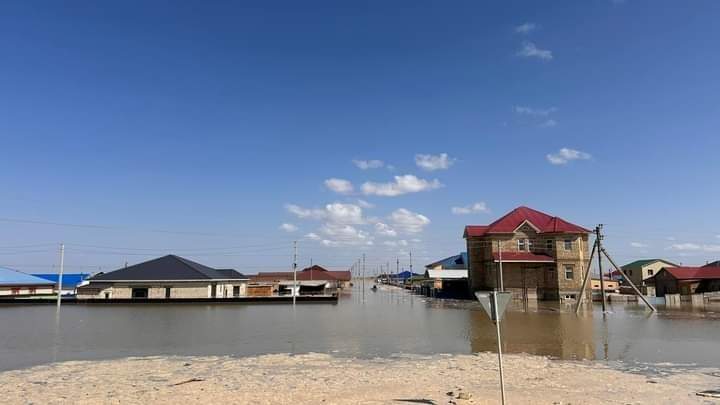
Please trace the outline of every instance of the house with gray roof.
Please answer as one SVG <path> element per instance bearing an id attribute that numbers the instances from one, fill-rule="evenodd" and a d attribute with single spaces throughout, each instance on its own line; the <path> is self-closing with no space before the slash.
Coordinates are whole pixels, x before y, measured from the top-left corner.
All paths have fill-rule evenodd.
<path id="1" fill-rule="evenodd" d="M 30 275 L 16 270 L 0 267 L 0 297 L 5 298 L 34 296 L 51 295 L 55 294 L 55 283 L 48 280 Z"/>
<path id="2" fill-rule="evenodd" d="M 247 293 L 248 277 L 232 269 L 215 269 L 176 255 L 165 256 L 109 272 L 95 274 L 77 287 L 77 299 L 151 299 L 156 300 L 173 299 L 218 299 L 244 297 Z"/>

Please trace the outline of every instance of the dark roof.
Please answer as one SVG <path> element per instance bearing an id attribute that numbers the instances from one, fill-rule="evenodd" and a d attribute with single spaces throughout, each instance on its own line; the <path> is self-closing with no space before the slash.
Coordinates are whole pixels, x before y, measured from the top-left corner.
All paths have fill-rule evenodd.
<path id="1" fill-rule="evenodd" d="M 234 270 L 228 269 L 215 269 L 175 255 L 169 255 L 106 273 L 101 273 L 94 276 L 89 279 L 91 281 L 125 281 L 174 280 L 200 280 L 223 279 L 245 279 L 246 277 Z"/>
<path id="2" fill-rule="evenodd" d="M 461 254 L 448 257 L 425 266 L 427 268 L 431 268 L 440 265 L 444 269 L 467 269 L 467 252 L 462 252 Z"/>
<path id="3" fill-rule="evenodd" d="M 91 274 L 81 273 L 63 273 L 62 286 L 64 288 L 74 288 L 89 276 Z M 57 283 L 59 278 L 59 274 L 52 273 L 50 274 L 34 274 L 32 275 L 52 282 Z"/>
<path id="4" fill-rule="evenodd" d="M 662 269 L 672 275 L 676 280 L 695 280 L 720 279 L 720 267 L 714 267 L 665 267 Z"/>
<path id="5" fill-rule="evenodd" d="M 677 266 L 676 264 L 666 260 L 662 259 L 641 259 L 622 266 L 623 269 L 628 268 L 634 268 L 641 267 L 654 262 L 661 261 L 665 263 L 669 264 L 673 266 Z"/>
<path id="6" fill-rule="evenodd" d="M 719 260 L 712 262 L 708 263 L 701 267 L 720 267 L 720 260 Z"/>
<path id="7" fill-rule="evenodd" d="M 477 237 L 497 233 L 512 233 L 521 225 L 527 221 L 538 230 L 539 233 L 577 233 L 581 234 L 590 232 L 589 230 L 566 221 L 561 218 L 552 216 L 525 206 L 520 206 L 489 225 L 470 225 L 465 227 L 464 237 Z"/>

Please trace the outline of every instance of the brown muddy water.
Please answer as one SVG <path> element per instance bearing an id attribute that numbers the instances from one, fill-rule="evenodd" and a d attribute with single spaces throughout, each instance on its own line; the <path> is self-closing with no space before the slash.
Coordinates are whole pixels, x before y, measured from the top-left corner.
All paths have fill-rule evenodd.
<path id="1" fill-rule="evenodd" d="M 217 304 L 67 305 L 61 308 L 58 318 L 55 306 L 37 305 L 0 305 L 0 370 L 18 369 L 56 361 L 106 359 L 133 356 L 164 355 L 220 355 L 245 356 L 272 353 L 298 353 L 317 352 L 345 356 L 368 358 L 418 354 L 458 353 L 463 354 L 495 350 L 495 328 L 477 302 L 426 299 L 391 287 L 384 287 L 374 293 L 367 289 L 364 298 L 359 288 L 343 296 L 337 304 L 302 304 L 294 308 L 286 304 Z M 502 324 L 504 352 L 527 353 L 568 360 L 598 360 L 641 372 L 673 369 L 679 367 L 720 367 L 720 307 L 668 309 L 659 306 L 659 313 L 652 315 L 638 304 L 616 304 L 609 307 L 610 312 L 603 315 L 597 306 L 576 316 L 570 306 L 554 303 L 542 303 L 526 307 L 516 306 L 509 309 Z"/>

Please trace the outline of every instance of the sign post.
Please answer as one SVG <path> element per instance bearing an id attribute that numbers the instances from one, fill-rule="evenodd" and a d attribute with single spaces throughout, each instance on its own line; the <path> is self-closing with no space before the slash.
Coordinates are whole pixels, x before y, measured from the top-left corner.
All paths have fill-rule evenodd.
<path id="1" fill-rule="evenodd" d="M 488 316 L 496 324 L 497 343 L 497 347 L 501 393 L 502 404 L 505 405 L 505 397 L 504 378 L 502 360 L 501 333 L 500 332 L 500 322 L 507 306 L 511 298 L 511 293 L 507 292 L 491 291 L 478 291 L 475 294 Z"/>

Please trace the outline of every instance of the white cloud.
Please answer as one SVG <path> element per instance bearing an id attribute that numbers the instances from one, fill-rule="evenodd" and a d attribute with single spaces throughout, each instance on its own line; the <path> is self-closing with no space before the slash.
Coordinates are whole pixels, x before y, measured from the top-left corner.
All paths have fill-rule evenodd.
<path id="1" fill-rule="evenodd" d="M 362 192 L 366 195 L 389 196 L 397 196 L 405 194 L 431 190 L 441 187 L 442 185 L 437 179 L 430 181 L 423 179 L 421 179 L 413 175 L 406 175 L 402 176 L 394 176 L 395 181 L 390 183 L 383 183 L 367 182 L 362 185 Z"/>
<path id="2" fill-rule="evenodd" d="M 429 225 L 431 221 L 425 216 L 408 210 L 401 207 L 393 212 L 390 217 L 394 228 L 406 233 L 418 233 L 422 232 L 425 226 Z"/>
<path id="3" fill-rule="evenodd" d="M 442 153 L 438 155 L 422 154 L 415 154 L 415 162 L 417 166 L 427 171 L 444 170 L 448 169 L 454 163 L 455 159 L 450 158 L 447 153 Z"/>
<path id="4" fill-rule="evenodd" d="M 375 206 L 375 205 L 364 200 L 360 199 L 358 199 L 356 203 L 359 206 L 366 209 L 374 208 Z"/>
<path id="5" fill-rule="evenodd" d="M 374 169 L 383 167 L 384 166 L 384 162 L 379 160 L 353 160 L 353 164 L 362 170 Z"/>
<path id="6" fill-rule="evenodd" d="M 307 239 L 314 240 L 320 240 L 320 236 L 315 233 L 312 232 L 305 235 L 306 240 Z"/>
<path id="7" fill-rule="evenodd" d="M 554 165 L 562 165 L 566 164 L 571 161 L 576 160 L 587 160 L 591 158 L 590 154 L 576 150 L 567 148 L 561 148 L 558 153 L 554 154 L 547 154 L 546 157 L 549 162 Z"/>
<path id="8" fill-rule="evenodd" d="M 631 242 L 630 245 L 631 247 L 638 248 L 647 248 L 648 246 L 647 244 L 639 242 Z"/>
<path id="9" fill-rule="evenodd" d="M 539 109 L 523 106 L 515 106 L 513 109 L 514 112 L 518 114 L 536 116 L 540 116 L 545 117 L 557 111 L 557 107 L 552 107 L 545 109 Z"/>
<path id="10" fill-rule="evenodd" d="M 396 231 L 390 226 L 384 223 L 380 222 L 379 222 L 375 224 L 375 228 L 376 234 L 383 236 L 386 236 L 393 237 L 397 236 L 397 231 Z"/>
<path id="11" fill-rule="evenodd" d="M 397 241 L 384 241 L 383 244 L 384 245 L 389 247 L 406 246 L 408 245 L 408 242 L 405 240 L 399 240 Z"/>
<path id="12" fill-rule="evenodd" d="M 363 216 L 362 208 L 354 204 L 334 203 L 325 205 L 324 209 L 308 209 L 292 204 L 286 205 L 286 209 L 291 213 L 302 219 L 308 219 L 325 220 L 332 223 L 353 224 L 361 224 L 365 222 Z"/>
<path id="13" fill-rule="evenodd" d="M 353 186 L 351 182 L 347 180 L 335 178 L 332 178 L 325 180 L 325 186 L 332 191 L 341 194 L 351 194 L 354 190 Z"/>
<path id="14" fill-rule="evenodd" d="M 678 251 L 686 251 L 684 252 L 693 251 L 698 251 L 714 253 L 720 252 L 720 245 L 712 244 L 702 244 L 702 245 L 694 243 L 681 243 L 672 245 L 667 249 Z"/>
<path id="15" fill-rule="evenodd" d="M 553 119 L 549 119 L 538 125 L 542 128 L 549 128 L 557 126 L 557 121 Z"/>
<path id="16" fill-rule="evenodd" d="M 284 231 L 289 232 L 294 232 L 298 230 L 298 228 L 296 225 L 289 223 L 282 223 L 279 228 Z"/>
<path id="17" fill-rule="evenodd" d="M 537 27 L 535 23 L 531 23 L 527 22 L 514 28 L 514 31 L 519 34 L 527 34 L 535 30 Z"/>
<path id="18" fill-rule="evenodd" d="M 468 206 L 458 207 L 452 207 L 451 209 L 452 213 L 458 215 L 462 215 L 476 213 L 488 213 L 489 209 L 485 202 L 477 202 Z"/>
<path id="19" fill-rule="evenodd" d="M 553 55 L 550 50 L 545 50 L 538 48 L 534 43 L 530 42 L 524 42 L 522 48 L 517 53 L 518 56 L 527 57 L 534 57 L 546 61 L 553 60 Z"/>

